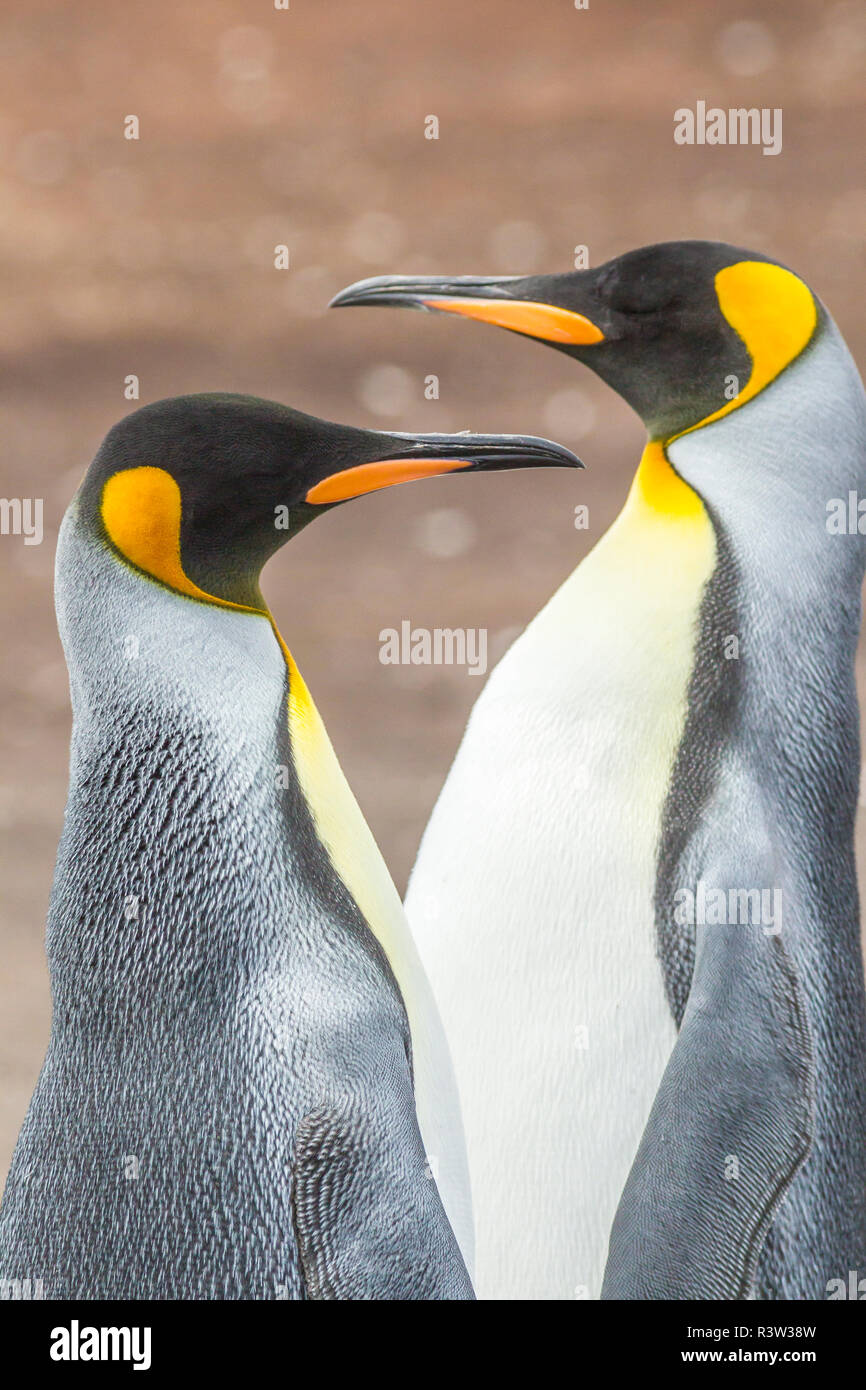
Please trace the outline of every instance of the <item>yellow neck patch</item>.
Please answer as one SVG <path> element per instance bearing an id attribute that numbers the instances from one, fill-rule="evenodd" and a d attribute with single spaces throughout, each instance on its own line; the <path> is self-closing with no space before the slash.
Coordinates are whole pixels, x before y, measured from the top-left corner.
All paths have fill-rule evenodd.
<path id="1" fill-rule="evenodd" d="M 664 442 L 658 441 L 648 441 L 644 449 L 629 497 L 633 507 L 642 505 L 667 516 L 683 519 L 696 519 L 706 515 L 701 497 L 675 472 L 666 455 Z"/>
<path id="2" fill-rule="evenodd" d="M 667 460 L 666 449 L 670 443 L 733 412 L 759 394 L 800 354 L 812 338 L 817 322 L 817 308 L 811 291 L 797 276 L 782 267 L 764 262 L 744 261 L 721 269 L 715 276 L 715 289 L 721 312 L 745 344 L 752 362 L 751 375 L 736 397 L 700 421 L 663 441 L 650 441 L 645 448 L 634 484 L 644 501 L 657 510 L 680 516 L 694 515 L 704 507 L 692 489 L 679 478 Z"/>

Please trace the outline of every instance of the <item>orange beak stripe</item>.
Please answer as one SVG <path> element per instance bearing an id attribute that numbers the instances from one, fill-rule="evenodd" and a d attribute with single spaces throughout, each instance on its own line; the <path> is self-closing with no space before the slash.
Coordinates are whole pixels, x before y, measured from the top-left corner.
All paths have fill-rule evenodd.
<path id="1" fill-rule="evenodd" d="M 353 498 L 397 484 L 419 480 L 471 467 L 471 463 L 465 460 L 405 458 L 368 463 L 350 468 L 331 475 L 315 485 L 306 495 L 306 502 L 314 504 L 333 503 Z"/>
<path id="2" fill-rule="evenodd" d="M 537 302 L 459 298 L 423 299 L 426 306 L 434 309 L 461 314 L 469 318 L 489 323 L 530 336 L 556 343 L 592 345 L 603 340 L 604 334 L 588 319 L 582 315 L 558 307 Z"/>

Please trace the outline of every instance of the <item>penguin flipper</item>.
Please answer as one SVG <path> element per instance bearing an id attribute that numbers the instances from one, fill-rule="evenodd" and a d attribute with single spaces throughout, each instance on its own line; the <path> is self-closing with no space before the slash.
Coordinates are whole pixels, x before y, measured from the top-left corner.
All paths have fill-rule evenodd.
<path id="1" fill-rule="evenodd" d="M 614 1220 L 602 1293 L 603 1299 L 746 1299 L 751 1295 L 760 1253 L 774 1213 L 809 1152 L 813 1126 L 813 1065 L 808 1018 L 795 967 L 779 935 L 766 935 L 759 925 L 698 926 L 694 976 L 680 1034 L 663 1077 Z"/>
<path id="2" fill-rule="evenodd" d="M 319 1300 L 471 1300 L 476 1297 L 429 1168 L 414 1118 L 410 1122 L 348 1100 L 337 1105 L 323 1105 L 307 1115 L 298 1126 L 294 1170 L 293 1203 L 296 1234 L 308 1297 Z"/>

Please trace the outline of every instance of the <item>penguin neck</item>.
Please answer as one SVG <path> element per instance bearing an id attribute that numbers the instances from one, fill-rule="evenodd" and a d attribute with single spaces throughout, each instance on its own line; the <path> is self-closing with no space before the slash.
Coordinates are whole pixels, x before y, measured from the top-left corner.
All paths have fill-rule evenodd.
<path id="1" fill-rule="evenodd" d="M 47 940 L 56 1018 L 80 1014 L 75 999 L 101 997 L 105 1014 L 116 1012 L 119 1000 L 165 999 L 166 990 L 184 997 L 189 982 L 231 999 L 247 963 L 262 969 L 282 948 L 269 920 L 285 893 L 293 864 L 281 850 L 284 816 L 300 809 L 296 787 L 280 788 L 281 769 L 291 768 L 286 727 L 286 667 L 266 617 L 211 607 L 174 593 L 123 565 L 105 545 L 80 530 L 73 513 L 64 520 L 58 547 L 57 613 L 69 670 L 73 717 L 68 798 L 53 887 Z M 271 864 L 276 900 L 270 910 L 260 865 Z"/>
<path id="2" fill-rule="evenodd" d="M 665 446 L 665 453 L 679 480 L 701 500 L 718 534 L 724 535 L 736 566 L 740 601 L 749 611 L 762 609 L 768 616 L 749 663 L 777 663 L 790 689 L 809 676 L 809 663 L 797 658 L 807 650 L 833 666 L 850 664 L 859 629 L 860 589 L 866 564 L 866 536 L 829 534 L 828 502 L 866 488 L 866 399 L 856 368 L 836 328 L 829 319 L 815 341 L 779 377 L 747 404 L 718 421 L 675 438 Z M 806 648 L 796 646 L 797 634 L 808 644 Z"/>
<path id="3" fill-rule="evenodd" d="M 736 677 L 736 710 L 730 731 L 761 795 L 774 839 L 797 874 L 806 865 L 826 922 L 838 923 L 855 941 L 857 912 L 853 854 L 853 831 L 859 768 L 859 738 L 854 663 L 860 625 L 860 598 L 866 555 L 866 538 L 857 534 L 833 535 L 827 528 L 828 501 L 866 489 L 866 398 L 857 371 L 838 332 L 829 321 L 814 343 L 762 393 L 722 420 L 674 440 L 666 450 L 677 475 L 700 497 L 716 532 L 719 561 L 706 589 L 698 651 Z M 809 950 L 832 949 L 832 931 L 814 932 Z M 724 651 L 727 638 L 737 639 L 734 649 Z"/>
<path id="4" fill-rule="evenodd" d="M 787 674 L 789 688 L 809 672 L 806 664 L 792 659 L 795 634 L 808 635 L 809 648 L 832 666 L 849 664 L 859 631 L 860 589 L 866 564 L 866 538 L 849 525 L 850 534 L 833 535 L 827 521 L 833 501 L 850 516 L 849 499 L 866 491 L 866 399 L 857 370 L 834 323 L 826 316 L 816 340 L 776 379 L 743 406 L 667 440 L 647 441 L 626 503 L 613 530 L 629 525 L 634 532 L 662 526 L 675 542 L 709 525 L 715 535 L 717 559 L 727 549 L 737 572 L 737 588 L 742 604 L 773 612 L 773 623 L 765 629 L 759 649 L 749 654 L 752 668 L 774 660 Z"/>
<path id="5" fill-rule="evenodd" d="M 80 527 L 73 505 L 63 522 L 58 547 L 56 594 L 58 621 L 69 667 L 73 717 L 69 794 L 47 933 L 55 1001 L 79 990 L 89 995 L 172 990 L 179 979 L 201 970 L 228 998 L 253 969 L 264 970 L 285 957 L 294 933 L 341 928 L 361 934 L 375 954 L 371 930 L 391 961 L 404 920 L 399 897 L 344 777 L 309 692 L 270 614 L 199 602 L 155 583 L 123 564 L 105 544 Z"/>

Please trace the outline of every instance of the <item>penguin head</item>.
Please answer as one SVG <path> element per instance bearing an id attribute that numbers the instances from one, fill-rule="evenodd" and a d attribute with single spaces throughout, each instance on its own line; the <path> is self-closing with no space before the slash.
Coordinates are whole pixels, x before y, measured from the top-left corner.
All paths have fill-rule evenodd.
<path id="1" fill-rule="evenodd" d="M 813 337 L 821 310 L 808 287 L 791 271 L 760 254 L 715 242 L 681 241 L 642 247 L 594 268 L 556 275 L 495 278 L 377 277 L 354 284 L 335 298 L 332 305 L 399 305 L 451 313 L 497 325 L 544 342 L 584 362 L 624 398 L 643 419 L 651 439 L 665 442 L 746 403 L 797 357 Z"/>
<path id="2" fill-rule="evenodd" d="M 76 505 L 79 518 L 127 564 L 174 589 L 197 598 L 263 609 L 258 576 L 269 556 L 319 514 L 349 499 L 396 484 L 445 473 L 489 471 L 536 466 L 583 466 L 570 451 L 546 440 L 521 436 L 506 436 L 381 433 L 323 421 L 276 403 L 240 395 L 205 394 L 168 399 L 146 406 L 125 418 L 108 433 L 83 482 Z"/>

